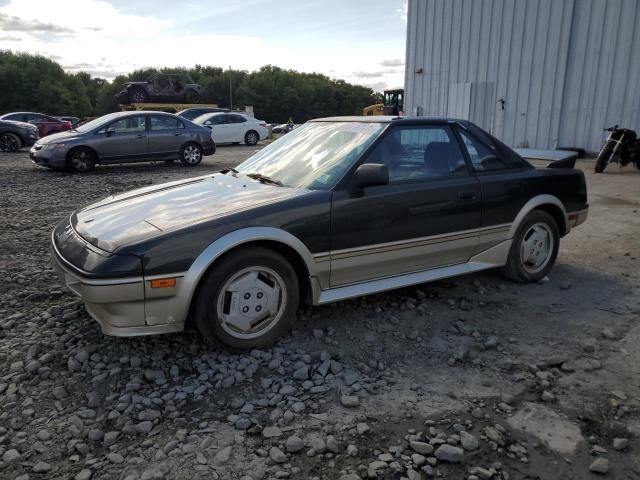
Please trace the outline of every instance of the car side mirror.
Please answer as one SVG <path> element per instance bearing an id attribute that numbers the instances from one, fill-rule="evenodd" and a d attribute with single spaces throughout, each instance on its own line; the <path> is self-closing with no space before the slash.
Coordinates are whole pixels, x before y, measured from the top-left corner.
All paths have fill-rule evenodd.
<path id="1" fill-rule="evenodd" d="M 389 182 L 388 168 L 382 164 L 376 164 L 372 163 L 370 164 L 363 164 L 358 167 L 354 173 L 355 185 L 361 189 L 367 187 L 387 185 Z"/>
<path id="2" fill-rule="evenodd" d="M 205 125 L 205 127 L 211 130 L 213 127 L 212 125 Z"/>
<path id="3" fill-rule="evenodd" d="M 116 133 L 114 128 L 108 128 L 105 133 L 107 137 L 110 137 Z"/>

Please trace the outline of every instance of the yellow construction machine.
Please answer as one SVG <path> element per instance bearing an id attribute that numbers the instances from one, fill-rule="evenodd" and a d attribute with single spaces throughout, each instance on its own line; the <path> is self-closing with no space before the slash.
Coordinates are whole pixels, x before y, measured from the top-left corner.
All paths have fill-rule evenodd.
<path id="1" fill-rule="evenodd" d="M 384 90 L 383 103 L 376 104 L 365 107 L 362 112 L 364 116 L 387 115 L 393 115 L 395 116 L 403 114 L 404 90 L 405 89 L 400 88 L 396 89 Z"/>

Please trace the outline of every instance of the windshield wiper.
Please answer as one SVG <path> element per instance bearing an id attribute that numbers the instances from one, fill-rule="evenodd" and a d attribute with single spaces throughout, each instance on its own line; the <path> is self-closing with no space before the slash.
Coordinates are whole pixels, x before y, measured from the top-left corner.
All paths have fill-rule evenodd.
<path id="1" fill-rule="evenodd" d="M 263 175 L 259 173 L 248 173 L 247 176 L 251 178 L 259 181 L 263 183 L 267 183 L 279 186 L 283 186 L 282 182 L 278 181 L 267 176 Z"/>

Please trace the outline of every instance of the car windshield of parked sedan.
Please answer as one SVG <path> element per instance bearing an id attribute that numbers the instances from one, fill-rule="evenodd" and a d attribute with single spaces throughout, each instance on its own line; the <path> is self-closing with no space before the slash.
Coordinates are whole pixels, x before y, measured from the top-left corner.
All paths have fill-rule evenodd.
<path id="1" fill-rule="evenodd" d="M 289 187 L 317 190 L 331 189 L 353 164 L 361 154 L 375 139 L 384 128 L 384 124 L 364 122 L 310 122 L 280 138 L 251 157 L 235 168 L 237 172 Z"/>
<path id="2" fill-rule="evenodd" d="M 93 120 L 81 125 L 73 130 L 82 133 L 89 132 L 96 128 L 101 126 L 118 116 L 118 113 L 111 113 L 113 114 L 108 114 Z"/>

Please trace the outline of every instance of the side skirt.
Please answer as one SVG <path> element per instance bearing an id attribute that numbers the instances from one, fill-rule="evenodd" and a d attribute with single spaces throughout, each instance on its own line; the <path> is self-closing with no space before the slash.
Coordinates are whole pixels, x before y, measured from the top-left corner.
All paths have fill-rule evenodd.
<path id="1" fill-rule="evenodd" d="M 476 272 L 497 267 L 504 266 L 507 260 L 512 241 L 511 238 L 473 257 L 466 263 L 440 267 L 428 270 L 379 279 L 335 288 L 322 291 L 315 298 L 314 304 L 318 305 L 400 288 Z"/>

